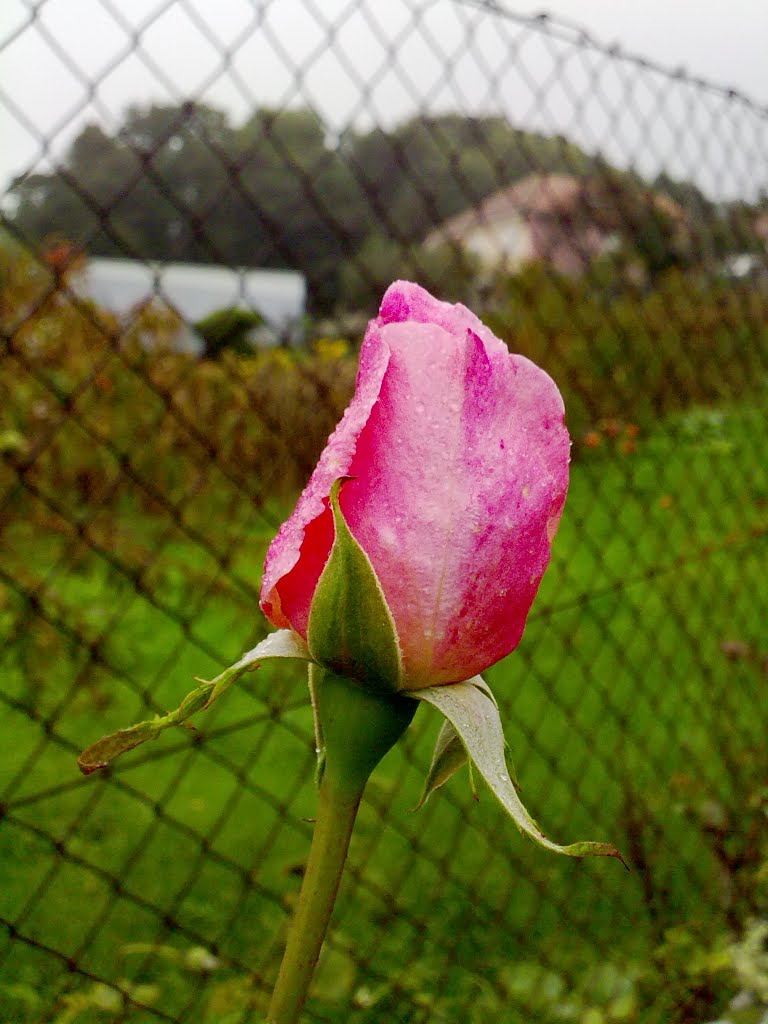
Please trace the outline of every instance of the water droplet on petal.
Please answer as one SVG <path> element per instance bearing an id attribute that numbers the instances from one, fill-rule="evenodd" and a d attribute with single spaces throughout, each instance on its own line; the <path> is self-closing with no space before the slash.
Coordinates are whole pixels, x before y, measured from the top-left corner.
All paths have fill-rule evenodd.
<path id="1" fill-rule="evenodd" d="M 379 531 L 379 535 L 381 542 L 384 546 L 392 548 L 397 546 L 397 536 L 393 528 L 385 524 L 380 527 Z"/>

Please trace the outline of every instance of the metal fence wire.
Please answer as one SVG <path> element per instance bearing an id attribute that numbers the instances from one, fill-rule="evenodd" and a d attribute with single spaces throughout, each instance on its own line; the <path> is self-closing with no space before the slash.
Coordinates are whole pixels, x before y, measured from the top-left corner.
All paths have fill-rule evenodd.
<path id="1" fill-rule="evenodd" d="M 330 1022 L 756 1022 L 768 1020 L 768 790 L 767 393 L 768 377 L 768 110 L 733 92 L 624 54 L 561 22 L 520 16 L 489 0 L 158 2 L 127 6 L 104 0 L 69 6 L 62 0 L 17 1 L 6 10 L 0 54 L 25 74 L 5 76 L 0 102 L 30 161 L 4 191 L 0 240 L 0 627 L 3 639 L 0 685 L 0 1021 L 240 1023 L 262 1019 L 308 847 L 314 806 L 312 721 L 300 672 L 262 667 L 206 714 L 86 779 L 76 771 L 77 752 L 103 734 L 176 706 L 196 676 L 210 678 L 267 633 L 257 605 L 262 558 L 351 394 L 361 333 L 391 279 L 414 278 L 443 298 L 468 303 L 508 344 L 544 366 L 562 387 L 574 442 L 571 491 L 550 566 L 519 649 L 491 671 L 525 802 L 557 840 L 608 839 L 622 848 L 632 872 L 608 861 L 570 862 L 535 849 L 460 775 L 413 813 L 439 723 L 425 711 L 376 773 L 365 797 L 342 893 L 305 1019 Z M 42 75 L 49 81 L 48 121 L 40 124 L 31 93 Z"/>

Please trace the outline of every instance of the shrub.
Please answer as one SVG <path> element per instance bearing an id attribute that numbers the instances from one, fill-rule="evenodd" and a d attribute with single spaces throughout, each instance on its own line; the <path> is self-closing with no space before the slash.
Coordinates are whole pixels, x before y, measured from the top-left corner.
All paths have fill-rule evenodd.
<path id="1" fill-rule="evenodd" d="M 661 276 L 652 290 L 638 290 L 615 280 L 611 288 L 602 280 L 588 277 L 578 280 L 554 277 L 546 268 L 532 266 L 497 286 L 483 319 L 512 347 L 546 368 L 563 390 L 571 433 L 579 439 L 603 420 L 616 419 L 648 425 L 654 418 L 689 405 L 703 405 L 758 395 L 764 392 L 768 371 L 768 295 L 756 289 L 674 269 Z"/>
<path id="2" fill-rule="evenodd" d="M 224 492 L 235 486 L 255 500 L 292 495 L 305 481 L 352 392 L 356 361 L 354 347 L 321 339 L 311 350 L 253 350 L 239 356 L 244 336 L 262 318 L 241 309 L 225 310 L 206 319 L 209 359 L 177 352 L 169 341 L 179 332 L 178 316 L 156 303 L 147 304 L 126 324 L 91 303 L 77 300 L 69 290 L 68 265 L 50 267 L 7 237 L 0 239 L 0 325 L 7 340 L 0 368 L 0 458 L 23 473 L 25 482 L 78 507 L 110 505 L 125 496 L 127 474 L 149 509 L 157 502 L 179 505 L 192 493 L 211 509 L 221 506 Z M 765 389 L 768 348 L 767 297 L 758 290 L 671 271 L 650 291 L 606 286 L 605 277 L 579 280 L 557 279 L 542 268 L 533 267 L 496 285 L 483 317 L 510 346 L 546 368 L 562 388 L 572 435 L 594 448 L 612 423 L 629 424 L 634 434 L 620 439 L 629 451 L 637 431 L 671 410 L 758 395 Z"/>
<path id="3" fill-rule="evenodd" d="M 252 339 L 253 332 L 265 323 L 263 316 L 258 311 L 233 307 L 215 311 L 194 325 L 195 330 L 202 337 L 204 344 L 203 354 L 205 358 L 215 358 L 225 349 L 241 354 L 247 354 L 253 351 L 254 345 Z"/>
<path id="4" fill-rule="evenodd" d="M 292 494 L 303 485 L 352 391 L 356 359 L 340 349 L 337 358 L 303 351 L 265 350 L 240 357 L 220 344 L 215 361 L 179 352 L 163 341 L 178 332 L 179 320 L 168 310 L 149 303 L 125 325 L 91 303 L 80 301 L 68 290 L 66 278 L 55 274 L 7 238 L 0 247 L 0 322 L 7 341 L 0 365 L 0 437 L 5 438 L 2 457 L 13 465 L 8 488 L 21 472 L 29 492 L 37 489 L 77 508 L 95 505 L 105 508 L 124 497 L 127 487 L 146 503 L 184 504 L 185 494 L 207 499 L 209 515 L 236 486 L 254 499 Z"/>

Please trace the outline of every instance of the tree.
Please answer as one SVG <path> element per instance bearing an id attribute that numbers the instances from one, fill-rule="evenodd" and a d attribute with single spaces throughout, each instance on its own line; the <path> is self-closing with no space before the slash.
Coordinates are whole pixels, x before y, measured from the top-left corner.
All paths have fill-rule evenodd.
<path id="1" fill-rule="evenodd" d="M 471 256 L 447 245 L 427 249 L 418 245 L 403 245 L 394 240 L 372 234 L 354 256 L 343 264 L 339 273 L 339 290 L 338 303 L 343 310 L 373 309 L 377 307 L 383 293 L 392 281 L 401 278 L 417 280 L 429 290 L 453 301 L 470 301 L 479 268 Z"/>
<path id="2" fill-rule="evenodd" d="M 590 177 L 599 170 L 597 161 L 566 140 L 520 131 L 500 116 L 468 117 L 454 113 L 417 115 L 388 130 L 379 127 L 331 139 L 321 118 L 309 109 L 256 109 L 238 126 L 224 112 L 206 104 L 190 102 L 129 107 L 113 135 L 94 123 L 83 128 L 57 170 L 17 180 L 12 189 L 17 205 L 11 218 L 17 230 L 36 243 L 55 232 L 91 254 L 299 270 L 307 279 L 310 311 L 330 313 L 340 300 L 348 307 L 351 295 L 362 294 L 362 280 L 380 280 L 384 264 L 396 275 L 432 264 L 422 252 L 417 263 L 412 260 L 428 233 L 445 220 L 531 172 L 563 172 Z M 660 226 L 638 220 L 637 237 L 658 264 L 653 242 Z M 620 186 L 630 195 L 630 178 L 624 175 Z M 454 269 L 445 264 L 443 276 L 446 281 Z M 400 249 L 404 255 L 400 264 L 393 255 Z"/>
<path id="3" fill-rule="evenodd" d="M 243 355 L 252 351 L 254 347 L 250 337 L 253 331 L 264 324 L 264 319 L 257 311 L 235 307 L 215 311 L 194 325 L 196 332 L 202 337 L 204 344 L 203 356 L 210 359 L 215 358 L 225 350 L 230 350 Z"/>
<path id="4" fill-rule="evenodd" d="M 376 129 L 364 135 L 349 135 L 342 139 L 342 153 L 358 176 L 374 210 L 380 211 L 379 222 L 384 231 L 396 237 L 415 242 L 421 241 L 432 229 L 453 215 L 478 203 L 488 195 L 535 171 L 545 173 L 558 171 L 579 174 L 586 173 L 596 163 L 576 146 L 560 138 L 549 138 L 515 129 L 504 117 L 470 118 L 456 114 L 440 115 L 420 115 L 405 122 L 392 132 Z"/>

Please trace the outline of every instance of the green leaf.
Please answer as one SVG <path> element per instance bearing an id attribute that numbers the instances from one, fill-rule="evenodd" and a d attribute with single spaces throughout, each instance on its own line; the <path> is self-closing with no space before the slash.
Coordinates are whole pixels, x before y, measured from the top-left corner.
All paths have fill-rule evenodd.
<path id="1" fill-rule="evenodd" d="M 430 704 L 442 713 L 460 738 L 470 759 L 491 790 L 493 794 L 521 831 L 547 850 L 573 857 L 582 857 L 587 855 L 616 857 L 624 862 L 616 847 L 606 843 L 584 842 L 561 846 L 548 838 L 522 804 L 508 771 L 505 759 L 505 742 L 498 709 L 487 685 L 479 676 L 462 683 L 446 685 L 408 692 L 408 696 Z"/>
<path id="2" fill-rule="evenodd" d="M 372 689 L 394 692 L 402 687 L 402 662 L 395 623 L 370 560 L 347 526 L 339 504 L 339 491 L 347 478 L 340 478 L 334 482 L 330 492 L 330 501 L 333 515 L 335 538 L 328 560 L 317 584 L 310 611 L 308 626 L 308 646 L 314 661 L 335 673 L 356 680 Z"/>
<path id="3" fill-rule="evenodd" d="M 283 629 L 270 634 L 253 649 L 244 655 L 238 662 L 226 669 L 212 681 L 212 692 L 205 706 L 209 706 L 216 700 L 235 682 L 244 674 L 257 668 L 260 663 L 266 660 L 284 658 L 310 661 L 311 657 L 306 645 L 301 637 L 290 629 Z"/>
<path id="4" fill-rule="evenodd" d="M 145 721 L 128 728 L 120 730 L 102 738 L 84 750 L 78 758 L 78 767 L 83 774 L 88 775 L 98 770 L 106 767 L 120 754 L 127 752 L 149 740 L 154 739 L 161 732 L 163 727 L 159 724 L 160 720 Z"/>
<path id="5" fill-rule="evenodd" d="M 414 810 L 420 810 L 433 792 L 447 781 L 468 761 L 468 755 L 459 735 L 449 721 L 445 720 L 438 735 L 431 763 L 421 796 Z"/>
<path id="6" fill-rule="evenodd" d="M 244 674 L 255 669 L 264 661 L 277 658 L 289 658 L 310 661 L 310 656 L 304 641 L 290 630 L 280 630 L 269 635 L 237 662 L 210 681 L 198 680 L 200 684 L 185 697 L 178 708 L 164 716 L 159 716 L 118 731 L 102 738 L 84 750 L 78 759 L 78 765 L 82 773 L 88 775 L 107 766 L 118 756 L 156 737 L 168 728 L 184 725 L 191 716 L 201 710 L 207 708 Z"/>

